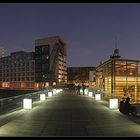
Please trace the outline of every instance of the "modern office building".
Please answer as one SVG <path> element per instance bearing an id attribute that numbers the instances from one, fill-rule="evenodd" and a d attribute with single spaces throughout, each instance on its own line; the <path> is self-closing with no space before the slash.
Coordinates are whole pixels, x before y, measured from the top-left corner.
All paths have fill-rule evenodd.
<path id="1" fill-rule="evenodd" d="M 12 55 L 4 57 L 0 58 L 0 88 L 18 89 L 31 89 L 35 88 L 35 61 L 33 56 L 33 52 L 29 52 L 20 51 L 16 52 L 10 54 Z"/>
<path id="2" fill-rule="evenodd" d="M 80 84 L 85 83 L 87 85 L 94 85 L 95 81 L 95 67 L 68 67 L 67 69 L 68 83 L 71 84 L 78 83 Z"/>
<path id="3" fill-rule="evenodd" d="M 119 100 L 123 97 L 124 93 L 131 97 L 131 102 L 134 103 L 139 103 L 140 101 L 140 61 L 136 60 L 120 59 L 121 58 L 117 55 L 114 55 L 110 57 L 110 59 L 99 65 L 96 69 L 96 87 L 99 89 L 103 89 L 104 93 L 104 98 L 108 100 L 108 99 L 113 98 L 118 98 Z"/>
<path id="4" fill-rule="evenodd" d="M 55 36 L 53 37 L 52 37 L 40 39 L 35 40 L 35 81 L 38 85 L 38 87 L 43 87 L 57 85 L 64 85 L 67 81 L 67 68 L 66 64 L 67 54 L 67 46 L 65 42 L 59 36 Z"/>

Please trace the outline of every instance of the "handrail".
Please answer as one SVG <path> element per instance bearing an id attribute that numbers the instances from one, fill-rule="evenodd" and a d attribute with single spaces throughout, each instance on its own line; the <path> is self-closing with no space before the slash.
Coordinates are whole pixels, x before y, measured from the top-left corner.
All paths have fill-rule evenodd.
<path id="1" fill-rule="evenodd" d="M 16 105 L 14 104 L 18 105 L 16 104 L 21 103 L 23 102 L 21 100 L 25 97 L 31 96 L 32 98 L 33 95 L 37 95 L 42 92 L 44 91 L 41 91 L 43 90 L 31 93 L 24 94 L 16 96 L 9 97 L 5 98 L 1 98 L 0 101 L 0 111 L 2 111 L 2 109 L 8 107 L 12 107 L 12 105 Z M 14 100 L 15 98 L 16 100 L 17 101 Z M 45 91 L 47 91 L 46 89 Z"/>
<path id="2" fill-rule="evenodd" d="M 0 114 L 7 111 L 7 112 L 12 109 L 12 110 L 17 108 L 20 107 L 21 107 L 23 99 L 24 98 L 28 97 L 33 99 L 33 101 L 38 101 L 39 99 L 38 95 L 41 93 L 47 92 L 46 93 L 51 90 L 52 92 L 53 88 L 50 89 L 47 89 L 34 92 L 20 95 L 16 96 L 9 97 L 5 98 L 1 98 L 0 101 Z"/>
<path id="3" fill-rule="evenodd" d="M 29 93 L 16 96 L 8 97 L 4 98 L 0 98 L 0 101 L 3 100 L 14 98 L 20 97 L 33 94 L 38 93 L 38 90 L 37 92 Z"/>

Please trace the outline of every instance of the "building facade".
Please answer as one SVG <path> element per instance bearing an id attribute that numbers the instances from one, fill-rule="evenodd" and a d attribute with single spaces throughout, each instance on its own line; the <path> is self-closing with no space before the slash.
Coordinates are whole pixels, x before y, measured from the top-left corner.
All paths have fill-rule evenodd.
<path id="1" fill-rule="evenodd" d="M 0 88 L 20 89 L 31 89 L 35 88 L 35 61 L 33 56 L 33 52 L 29 52 L 19 51 L 20 52 L 15 52 L 10 54 L 12 55 L 0 58 Z"/>
<path id="2" fill-rule="evenodd" d="M 0 58 L 3 57 L 4 57 L 5 50 L 3 45 L 0 45 Z"/>
<path id="3" fill-rule="evenodd" d="M 104 91 L 104 97 L 105 99 L 114 98 L 114 97 L 119 99 L 119 100 L 124 96 L 122 95 L 126 94 L 131 97 L 131 102 L 134 103 L 139 103 L 140 101 L 140 61 L 136 60 L 120 59 L 116 58 L 112 58 L 107 61 L 103 63 L 96 68 L 96 85 L 98 89 L 103 89 Z"/>
<path id="4" fill-rule="evenodd" d="M 58 85 L 64 85 L 67 81 L 67 68 L 66 64 L 67 54 L 67 46 L 65 42 L 58 36 L 54 36 L 56 37 L 52 37 L 41 39 L 35 40 L 35 80 L 37 84 L 38 82 L 38 86 L 43 86 L 45 87 L 49 85 L 49 86 Z"/>
<path id="5" fill-rule="evenodd" d="M 68 83 L 71 84 L 80 83 L 80 84 L 84 83 L 89 86 L 90 85 L 94 85 L 95 81 L 95 67 L 68 67 L 67 69 L 68 79 Z"/>
<path id="6" fill-rule="evenodd" d="M 66 54 L 67 48 L 66 43 L 58 36 L 54 36 L 56 37 L 52 37 L 41 39 L 35 40 L 35 52 L 30 52 L 20 51 L 12 53 L 11 54 L 10 56 L 2 57 L 0 59 L 0 88 L 19 89 L 40 89 L 44 88 L 48 86 L 55 86 L 64 85 L 67 81 L 67 65 L 66 67 L 67 52 Z"/>

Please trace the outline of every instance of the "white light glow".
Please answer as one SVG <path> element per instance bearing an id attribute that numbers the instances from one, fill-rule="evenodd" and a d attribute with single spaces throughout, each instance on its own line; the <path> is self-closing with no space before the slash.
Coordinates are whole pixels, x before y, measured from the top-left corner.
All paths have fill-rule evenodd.
<path id="1" fill-rule="evenodd" d="M 48 97 L 50 97 L 54 94 L 52 92 L 48 92 Z"/>
<path id="2" fill-rule="evenodd" d="M 23 99 L 23 109 L 32 109 L 32 99 Z"/>
<path id="3" fill-rule="evenodd" d="M 59 92 L 58 88 L 57 90 L 56 88 L 56 94 L 60 93 Z"/>
<path id="4" fill-rule="evenodd" d="M 88 92 L 88 96 L 92 97 L 92 92 Z"/>
<path id="5" fill-rule="evenodd" d="M 86 90 L 84 91 L 86 96 L 88 93 L 88 89 L 84 89 Z"/>
<path id="6" fill-rule="evenodd" d="M 118 109 L 118 99 L 109 99 L 109 108 L 112 109 Z"/>
<path id="7" fill-rule="evenodd" d="M 58 90 L 54 89 L 53 90 L 53 95 L 57 94 L 56 90 L 57 91 Z"/>
<path id="8" fill-rule="evenodd" d="M 46 94 L 40 94 L 40 100 L 42 101 L 46 99 Z"/>
<path id="9" fill-rule="evenodd" d="M 46 82 L 45 86 L 48 87 L 49 86 L 49 82 Z"/>
<path id="10" fill-rule="evenodd" d="M 53 82 L 53 86 L 57 85 L 56 84 L 56 82 Z"/>
<path id="11" fill-rule="evenodd" d="M 64 90 L 62 89 L 58 90 L 61 92 Z"/>
<path id="12" fill-rule="evenodd" d="M 84 90 L 80 89 L 80 93 L 83 93 L 83 91 Z"/>
<path id="13" fill-rule="evenodd" d="M 64 90 L 62 89 L 58 89 L 57 88 L 56 93 L 59 93 Z"/>
<path id="14" fill-rule="evenodd" d="M 95 100 L 101 100 L 101 94 L 95 94 Z"/>

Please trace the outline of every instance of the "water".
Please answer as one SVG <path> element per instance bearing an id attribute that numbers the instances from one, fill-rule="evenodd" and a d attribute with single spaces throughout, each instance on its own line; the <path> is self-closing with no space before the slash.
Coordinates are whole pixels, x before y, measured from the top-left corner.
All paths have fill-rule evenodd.
<path id="1" fill-rule="evenodd" d="M 0 89 L 0 99 L 3 98 L 5 98 L 15 96 L 21 95 L 29 93 L 36 92 L 36 90 L 6 90 Z"/>

